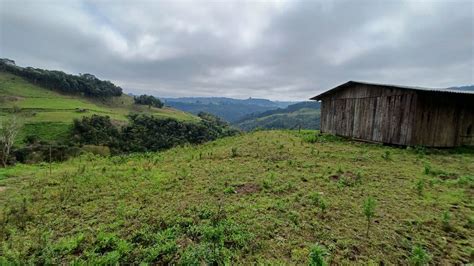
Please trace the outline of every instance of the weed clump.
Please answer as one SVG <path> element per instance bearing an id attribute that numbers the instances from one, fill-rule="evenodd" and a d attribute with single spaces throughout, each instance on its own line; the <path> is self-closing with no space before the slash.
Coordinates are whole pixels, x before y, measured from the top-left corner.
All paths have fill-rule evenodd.
<path id="1" fill-rule="evenodd" d="M 423 179 L 418 179 L 415 185 L 416 190 L 418 195 L 421 196 L 423 195 L 425 184 Z"/>
<path id="2" fill-rule="evenodd" d="M 381 156 L 384 160 L 389 161 L 393 160 L 392 159 L 391 152 L 388 150 L 386 150 Z"/>
<path id="3" fill-rule="evenodd" d="M 367 228 L 366 235 L 368 238 L 369 234 L 369 233 L 371 221 L 375 214 L 376 201 L 375 200 L 373 197 L 370 196 L 364 201 L 363 206 L 363 212 L 367 220 Z"/>
<path id="4" fill-rule="evenodd" d="M 238 155 L 238 149 L 236 147 L 232 147 L 234 148 L 231 148 L 231 157 L 233 158 L 238 157 L 239 153 Z"/>
<path id="5" fill-rule="evenodd" d="M 312 204 L 313 205 L 318 207 L 321 211 L 321 213 L 325 213 L 326 209 L 327 209 L 328 205 L 326 201 L 321 195 L 320 193 L 315 193 L 317 192 L 310 194 L 310 196 L 309 197 Z"/>
<path id="6" fill-rule="evenodd" d="M 410 260 L 411 265 L 418 266 L 428 265 L 428 264 L 430 260 L 431 259 L 429 255 L 420 245 L 415 245 L 417 246 L 414 246 L 411 253 Z"/>
<path id="7" fill-rule="evenodd" d="M 449 211 L 445 211 L 442 216 L 442 226 L 443 230 L 447 232 L 452 230 L 451 219 L 451 215 Z"/>
<path id="8" fill-rule="evenodd" d="M 311 247 L 309 257 L 309 263 L 307 263 L 311 266 L 326 266 L 327 264 L 325 258 L 328 254 L 327 250 L 322 246 L 317 244 Z"/>

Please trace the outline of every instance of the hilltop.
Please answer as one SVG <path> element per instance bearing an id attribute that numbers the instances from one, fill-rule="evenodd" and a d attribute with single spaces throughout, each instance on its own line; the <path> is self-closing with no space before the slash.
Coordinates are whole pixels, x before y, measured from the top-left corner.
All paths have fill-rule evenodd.
<path id="1" fill-rule="evenodd" d="M 405 149 L 353 142 L 326 135 L 319 136 L 313 131 L 260 131 L 221 139 L 201 145 L 177 147 L 163 152 L 110 157 L 101 157 L 87 154 L 64 163 L 53 163 L 51 175 L 47 165 L 20 165 L 0 170 L 0 242 L 0 263 L 65 264 L 79 263 L 98 264 L 138 264 L 142 262 L 153 264 L 193 264 L 233 262 L 239 264 L 307 264 L 316 244 L 328 251 L 324 258 L 331 264 L 410 264 L 429 257 L 432 264 L 460 264 L 472 262 L 474 231 L 472 200 L 474 185 L 474 154 L 472 150 L 447 150 Z M 370 196 L 376 202 L 368 236 L 367 223 L 362 206 Z"/>
<path id="2" fill-rule="evenodd" d="M 238 121 L 234 123 L 234 126 L 247 131 L 257 129 L 299 129 L 297 128 L 306 129 L 320 129 L 320 103 L 313 101 L 311 102 L 302 102 L 290 105 L 285 108 L 280 108 L 259 113 L 253 113 L 244 117 Z"/>
<path id="3" fill-rule="evenodd" d="M 142 113 L 151 114 L 156 117 L 173 118 L 180 120 L 193 121 L 200 120 L 195 116 L 169 107 L 157 108 L 134 104 L 133 97 L 123 94 L 121 96 L 103 97 L 89 97 L 78 95 L 73 95 L 47 89 L 34 84 L 16 75 L 0 71 L 0 119 L 14 112 L 21 117 L 24 126 L 18 138 L 18 142 L 22 142 L 25 137 L 32 134 L 37 135 L 41 139 L 49 141 L 55 141 L 63 139 L 74 119 L 93 115 L 93 114 L 110 116 L 117 123 L 126 123 L 128 113 Z"/>

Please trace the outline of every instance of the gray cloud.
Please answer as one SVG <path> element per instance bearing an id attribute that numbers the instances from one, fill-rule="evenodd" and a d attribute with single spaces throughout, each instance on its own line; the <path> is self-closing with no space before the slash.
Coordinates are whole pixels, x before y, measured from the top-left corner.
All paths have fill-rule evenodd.
<path id="1" fill-rule="evenodd" d="M 102 78 L 111 80 L 130 92 L 147 93 L 163 96 L 197 96 L 262 97 L 273 99 L 306 99 L 326 89 L 348 80 L 360 80 L 432 87 L 442 87 L 474 83 L 474 2 L 470 1 L 296 1 L 179 1 L 40 1 L 0 0 L 0 56 L 14 59 L 21 65 L 64 70 L 73 73 L 92 73 Z"/>

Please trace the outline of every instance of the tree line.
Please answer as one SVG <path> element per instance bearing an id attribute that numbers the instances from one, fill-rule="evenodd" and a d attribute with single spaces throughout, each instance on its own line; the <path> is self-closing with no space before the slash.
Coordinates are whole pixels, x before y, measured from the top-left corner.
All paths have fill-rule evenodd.
<path id="1" fill-rule="evenodd" d="M 122 89 L 109 81 L 101 80 L 91 74 L 85 74 L 73 75 L 65 73 L 61 71 L 51 70 L 46 70 L 37 68 L 17 66 L 13 60 L 8 59 L 0 59 L 0 70 L 20 76 L 35 84 L 39 85 L 48 89 L 70 94 L 78 94 L 90 97 L 103 97 L 122 96 Z"/>
<path id="2" fill-rule="evenodd" d="M 184 144 L 198 144 L 224 137 L 237 134 L 239 131 L 230 127 L 229 125 L 218 118 L 209 114 L 201 113 L 197 115 L 202 119 L 198 122 L 185 122 L 169 118 L 165 119 L 157 118 L 151 115 L 137 114 L 133 114 L 129 115 L 129 124 L 120 128 L 114 125 L 108 116 L 104 116 L 94 115 L 90 117 L 84 117 L 80 120 L 74 120 L 72 131 L 72 137 L 74 142 L 82 145 L 91 145 L 106 146 L 110 147 L 112 153 L 120 153 L 143 152 L 158 151 Z"/>

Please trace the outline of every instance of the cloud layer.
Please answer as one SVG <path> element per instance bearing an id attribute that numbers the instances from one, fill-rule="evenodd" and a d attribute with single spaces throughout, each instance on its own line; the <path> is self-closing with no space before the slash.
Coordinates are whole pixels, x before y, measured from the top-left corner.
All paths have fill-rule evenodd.
<path id="1" fill-rule="evenodd" d="M 92 73 L 101 78 L 112 80 L 129 92 L 154 94 L 160 96 L 225 96 L 241 98 L 256 97 L 297 100 L 306 99 L 318 93 L 348 80 L 357 80 L 434 87 L 445 87 L 474 83 L 474 2 L 470 1 L 322 1 L 184 1 L 74 1 L 40 1 L 0 0 L 0 57 L 15 59 L 19 65 L 62 70 L 73 73 Z"/>

